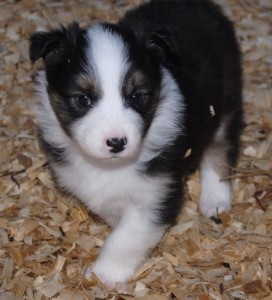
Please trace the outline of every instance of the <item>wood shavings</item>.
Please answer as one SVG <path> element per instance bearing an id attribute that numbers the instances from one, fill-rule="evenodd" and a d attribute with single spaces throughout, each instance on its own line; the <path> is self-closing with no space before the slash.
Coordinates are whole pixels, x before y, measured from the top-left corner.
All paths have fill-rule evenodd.
<path id="1" fill-rule="evenodd" d="M 136 284 L 134 292 L 135 293 L 135 297 L 143 297 L 147 295 L 150 290 L 150 289 L 146 287 L 147 286 L 140 281 L 137 281 Z"/>
<path id="2" fill-rule="evenodd" d="M 39 226 L 39 223 L 35 220 L 28 219 L 17 227 L 13 237 L 15 241 L 23 241 L 25 237 L 31 233 L 35 228 Z"/>
<path id="3" fill-rule="evenodd" d="M 209 107 L 211 117 L 214 117 L 215 115 L 215 111 L 213 106 L 211 104 Z"/>
<path id="4" fill-rule="evenodd" d="M 148 260 L 137 270 L 137 271 L 135 275 L 135 278 L 139 277 L 145 272 L 148 270 L 157 263 L 159 263 L 157 262 L 163 259 L 161 258 L 152 258 Z"/>
<path id="5" fill-rule="evenodd" d="M 174 234 L 180 235 L 184 234 L 186 231 L 195 226 L 195 223 L 193 222 L 188 222 L 186 223 L 182 223 L 175 226 L 170 229 L 170 234 L 176 235 Z"/>
<path id="6" fill-rule="evenodd" d="M 127 295 L 132 295 L 133 291 L 133 285 L 130 283 L 117 283 L 115 289 L 118 294 Z"/>
<path id="7" fill-rule="evenodd" d="M 32 255 L 27 256 L 25 259 L 25 260 L 34 261 L 41 261 L 52 254 L 53 253 L 60 249 L 60 247 L 54 247 L 49 245 L 45 245 L 36 250 L 36 253 Z"/>
<path id="8" fill-rule="evenodd" d="M 198 209 L 200 190 L 198 171 L 186 183 L 187 199 L 176 225 L 169 229 L 163 240 L 138 270 L 131 282 L 118 285 L 116 289 L 110 292 L 105 289 L 95 276 L 88 281 L 83 278 L 84 269 L 94 262 L 111 228 L 92 215 L 83 205 L 70 197 L 59 193 L 55 187 L 53 178 L 36 138 L 36 127 L 32 109 L 35 103 L 31 81 L 34 73 L 41 65 L 32 65 L 28 58 L 28 40 L 30 33 L 36 30 L 45 30 L 63 22 L 68 23 L 77 18 L 83 26 L 88 26 L 100 20 L 115 21 L 128 9 L 140 4 L 142 0 L 94 0 L 90 2 L 84 0 L 51 1 L 44 6 L 44 1 L 1 1 L 0 8 L 0 142 L 1 146 L 0 157 L 0 300 L 52 300 L 118 299 L 164 300 L 168 299 L 189 300 L 226 299 L 271 300 L 272 292 L 272 201 L 272 116 L 272 87 L 271 83 L 272 65 L 272 45 L 271 0 L 216 0 L 234 23 L 243 54 L 245 123 L 240 160 L 229 178 L 233 183 L 233 208 L 230 214 L 220 213 L 221 224 L 217 224 L 200 216 Z M 209 106 L 210 116 L 216 117 L 215 107 Z M 191 155 L 191 149 L 186 149 L 185 158 Z"/>
<path id="9" fill-rule="evenodd" d="M 0 300 L 19 300 L 19 299 L 10 293 L 0 293 Z"/>
<path id="10" fill-rule="evenodd" d="M 233 298 L 234 296 L 234 299 L 247 299 L 246 295 L 244 295 L 246 294 L 240 291 L 232 291 L 234 292 L 230 292 L 230 294 Z"/>
<path id="11" fill-rule="evenodd" d="M 83 249 L 87 251 L 89 251 L 96 245 L 96 241 L 89 236 L 87 235 L 81 235 L 76 241 L 77 244 Z"/>
<path id="12" fill-rule="evenodd" d="M 161 295 L 149 295 L 151 296 L 137 297 L 121 297 L 125 300 L 167 300 L 167 298 Z"/>
<path id="13" fill-rule="evenodd" d="M 73 299 L 80 300 L 85 300 L 86 298 L 86 297 L 85 293 L 81 292 L 77 292 L 72 290 L 67 289 L 63 289 L 62 291 L 61 289 L 59 296 L 56 298 L 54 299 L 59 300 L 75 300 Z"/>
<path id="14" fill-rule="evenodd" d="M 190 156 L 191 154 L 192 150 L 193 149 L 189 148 L 184 155 L 184 158 L 186 158 Z"/>
<path id="15" fill-rule="evenodd" d="M 39 222 L 39 225 L 43 227 L 49 234 L 56 238 L 62 237 L 61 236 L 61 232 L 54 230 L 53 229 L 49 227 L 45 224 L 43 222 Z"/>
<path id="16" fill-rule="evenodd" d="M 244 150 L 244 154 L 248 156 L 255 157 L 257 153 L 256 149 L 254 147 L 250 146 L 249 146 L 245 149 Z"/>
<path id="17" fill-rule="evenodd" d="M 55 265 L 55 270 L 59 272 L 61 271 L 65 263 L 66 259 L 64 256 L 58 255 Z"/>
<path id="18" fill-rule="evenodd" d="M 2 245 L 5 245 L 9 243 L 8 235 L 6 231 L 4 229 L 0 228 L 0 236 Z"/>
<path id="19" fill-rule="evenodd" d="M 36 290 L 46 297 L 49 298 L 51 298 L 57 294 L 66 287 L 67 286 L 65 286 L 54 280 L 47 282 L 43 282 L 40 284 L 36 286 Z"/>
<path id="20" fill-rule="evenodd" d="M 25 251 L 20 250 L 17 248 L 11 248 L 9 254 L 10 252 L 10 256 L 13 260 L 16 265 L 20 267 L 23 266 L 24 260 L 27 254 Z"/>
<path id="21" fill-rule="evenodd" d="M 66 272 L 67 276 L 71 279 L 75 278 L 77 276 L 79 267 L 78 266 L 76 263 L 72 263 L 66 266 Z"/>
<path id="22" fill-rule="evenodd" d="M 165 258 L 174 266 L 178 266 L 179 264 L 178 258 L 167 252 L 164 252 L 162 253 Z"/>
<path id="23" fill-rule="evenodd" d="M 4 258 L 3 264 L 2 275 L 4 284 L 6 285 L 9 281 L 11 279 L 14 266 L 14 263 L 12 259 L 6 258 L 5 260 Z"/>

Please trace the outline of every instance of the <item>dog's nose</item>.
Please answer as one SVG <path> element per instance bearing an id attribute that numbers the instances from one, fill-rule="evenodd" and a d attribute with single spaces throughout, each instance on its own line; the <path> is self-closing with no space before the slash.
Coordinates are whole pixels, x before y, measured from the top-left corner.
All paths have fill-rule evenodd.
<path id="1" fill-rule="evenodd" d="M 124 147 L 127 143 L 127 138 L 125 137 L 121 138 L 113 138 L 106 140 L 106 145 L 111 148 L 110 151 L 110 152 L 114 153 L 118 153 L 124 150 L 125 147 Z"/>

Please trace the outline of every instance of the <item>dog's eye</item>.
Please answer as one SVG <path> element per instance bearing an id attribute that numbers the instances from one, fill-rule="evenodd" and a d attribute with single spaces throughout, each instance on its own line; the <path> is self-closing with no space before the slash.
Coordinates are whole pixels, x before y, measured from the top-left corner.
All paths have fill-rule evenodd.
<path id="1" fill-rule="evenodd" d="M 149 100 L 150 96 L 149 94 L 142 92 L 137 92 L 133 93 L 130 97 L 131 102 L 132 101 L 141 102 Z"/>
<path id="2" fill-rule="evenodd" d="M 77 97 L 76 96 L 76 101 L 79 106 L 82 107 L 90 107 L 92 103 L 91 98 L 89 96 L 85 95 L 81 95 Z"/>

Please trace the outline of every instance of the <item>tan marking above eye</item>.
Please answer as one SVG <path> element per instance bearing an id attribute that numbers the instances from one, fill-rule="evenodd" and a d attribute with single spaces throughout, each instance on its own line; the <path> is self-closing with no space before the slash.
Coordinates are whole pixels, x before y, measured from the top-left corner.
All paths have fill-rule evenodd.
<path id="1" fill-rule="evenodd" d="M 78 77 L 76 82 L 80 88 L 86 91 L 91 91 L 91 95 L 92 94 L 97 97 L 101 94 L 101 93 L 97 80 L 95 80 L 95 77 L 89 74 L 83 73 L 76 76 Z"/>
<path id="2" fill-rule="evenodd" d="M 138 71 L 128 71 L 128 72 L 125 77 L 123 84 L 124 84 L 124 91 L 126 95 L 130 95 L 140 88 L 145 82 L 145 77 L 142 72 Z"/>

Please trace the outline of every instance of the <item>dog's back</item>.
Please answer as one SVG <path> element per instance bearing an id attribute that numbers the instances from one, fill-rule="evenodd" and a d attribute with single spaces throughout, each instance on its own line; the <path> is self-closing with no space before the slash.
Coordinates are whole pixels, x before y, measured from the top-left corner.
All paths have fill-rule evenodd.
<path id="1" fill-rule="evenodd" d="M 242 127 L 242 77 L 240 52 L 232 23 L 223 15 L 219 6 L 208 0 L 184 0 L 158 1 L 154 0 L 130 12 L 120 21 L 120 25 L 133 31 L 139 40 L 145 42 L 151 37 L 150 43 L 154 43 L 154 52 L 158 44 L 163 45 L 166 53 L 162 63 L 174 76 L 183 94 L 187 113 L 185 115 L 186 140 L 181 143 L 182 149 L 181 153 L 185 153 L 189 147 L 195 149 L 183 164 L 183 171 L 194 169 L 198 165 L 204 149 L 212 140 L 216 130 L 223 118 L 230 121 L 231 125 L 228 129 L 230 142 L 238 149 L 239 135 L 235 132 L 240 132 Z M 229 157 L 229 161 L 232 165 L 236 160 L 237 150 L 233 150 Z M 187 149 L 182 146 L 186 145 Z"/>

